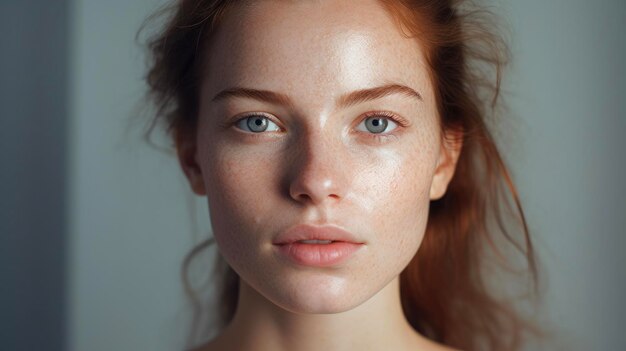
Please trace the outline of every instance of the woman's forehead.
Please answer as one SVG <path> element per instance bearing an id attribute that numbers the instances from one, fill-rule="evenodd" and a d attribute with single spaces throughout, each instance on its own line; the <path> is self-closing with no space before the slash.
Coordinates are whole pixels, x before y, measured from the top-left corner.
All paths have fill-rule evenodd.
<path id="1" fill-rule="evenodd" d="M 405 85 L 419 91 L 426 99 L 430 95 L 427 70 L 418 40 L 404 36 L 389 13 L 375 0 L 359 1 L 358 6 L 352 1 L 329 0 L 325 1 L 257 1 L 248 6 L 234 8 L 224 19 L 213 36 L 206 57 L 203 90 L 210 94 L 235 86 L 244 86 L 274 91 L 288 92 L 292 95 L 321 96 L 334 96 L 346 92 L 383 84 L 394 83 Z"/>

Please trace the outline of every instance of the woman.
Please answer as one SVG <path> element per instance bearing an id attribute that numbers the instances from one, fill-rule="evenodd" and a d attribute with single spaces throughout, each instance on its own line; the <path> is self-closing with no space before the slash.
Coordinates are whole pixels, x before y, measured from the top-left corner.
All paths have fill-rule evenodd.
<path id="1" fill-rule="evenodd" d="M 180 163 L 194 193 L 208 198 L 215 244 L 227 266 L 223 280 L 223 331 L 197 350 L 513 350 L 521 347 L 523 335 L 534 329 L 489 287 L 494 264 L 509 267 L 511 247 L 523 254 L 526 270 L 536 279 L 533 251 L 517 194 L 485 121 L 497 100 L 504 49 L 477 17 L 478 12 L 462 11 L 458 2 L 445 0 L 421 1 L 218 1 L 186 0 L 177 2 L 165 12 L 173 14 L 164 30 L 151 41 L 152 63 L 147 80 L 159 109 L 155 124 L 162 119 L 173 138 Z M 506 227 L 505 212 L 517 219 L 514 230 Z M 192 256 L 210 243 L 206 242 L 192 252 Z M 492 87 L 490 98 L 483 94 Z"/>

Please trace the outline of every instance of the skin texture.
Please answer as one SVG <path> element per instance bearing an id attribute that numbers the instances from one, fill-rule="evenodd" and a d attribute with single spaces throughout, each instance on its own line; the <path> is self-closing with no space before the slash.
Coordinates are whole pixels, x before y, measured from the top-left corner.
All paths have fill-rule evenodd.
<path id="1" fill-rule="evenodd" d="M 203 348 L 207 350 L 411 350 L 436 350 L 444 348 L 415 333 L 403 316 L 399 296 L 399 275 L 417 252 L 425 230 L 430 200 L 442 197 L 452 176 L 461 145 L 443 143 L 431 84 L 419 41 L 404 37 L 388 13 L 376 2 L 328 1 L 261 1 L 240 8 L 228 15 L 209 44 L 201 92 L 198 129 L 195 138 L 178 138 L 177 145 L 180 162 L 194 192 L 208 198 L 211 220 L 219 252 L 241 278 L 240 304 L 233 321 L 222 334 Z M 327 224 L 343 228 L 365 242 L 365 246 L 345 263 L 327 268 L 301 267 L 278 258 L 271 241 L 280 233 L 293 225 L 302 224 Z M 411 88 L 422 97 L 396 93 L 346 106 L 336 105 L 340 98 L 352 92 L 395 83 Z M 291 103 L 262 101 L 245 97 L 227 97 L 213 101 L 218 92 L 236 87 L 270 91 L 286 95 Z M 364 123 L 368 113 L 384 111 L 392 114 L 387 131 L 377 134 L 369 132 Z M 271 120 L 268 131 L 257 133 L 240 129 L 238 121 L 253 112 Z"/>

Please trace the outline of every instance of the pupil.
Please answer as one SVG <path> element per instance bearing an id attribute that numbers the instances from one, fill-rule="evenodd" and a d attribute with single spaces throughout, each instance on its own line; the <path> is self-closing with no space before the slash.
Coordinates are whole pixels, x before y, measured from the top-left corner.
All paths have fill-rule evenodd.
<path id="1" fill-rule="evenodd" d="M 380 120 L 378 119 L 373 120 L 372 122 L 374 126 L 379 126 L 380 122 Z"/>
<path id="2" fill-rule="evenodd" d="M 257 119 L 255 122 L 256 125 L 258 126 L 262 125 L 262 121 L 261 119 Z"/>

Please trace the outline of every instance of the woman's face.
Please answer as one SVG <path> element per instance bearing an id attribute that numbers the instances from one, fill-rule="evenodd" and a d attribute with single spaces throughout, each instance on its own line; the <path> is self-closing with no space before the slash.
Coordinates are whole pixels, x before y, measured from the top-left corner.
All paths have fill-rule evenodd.
<path id="1" fill-rule="evenodd" d="M 363 1 L 357 6 L 348 1 L 299 2 L 261 1 L 232 11 L 223 21 L 207 49 L 201 92 L 197 137 L 191 157 L 185 157 L 186 148 L 179 146 L 183 166 L 195 192 L 208 195 L 212 225 L 217 245 L 224 258 L 245 282 L 275 304 L 293 312 L 310 313 L 331 313 L 349 310 L 370 298 L 400 274 L 419 248 L 428 218 L 429 201 L 442 195 L 455 167 L 442 145 L 433 92 L 422 50 L 417 41 L 403 36 L 388 13 L 375 1 Z M 283 258 L 272 243 L 280 234 L 298 224 L 327 225 L 345 229 L 365 244 L 346 261 L 325 267 L 301 265 Z M 262 91 L 243 91 L 239 88 Z"/>

